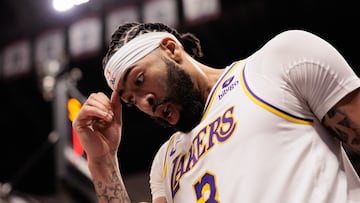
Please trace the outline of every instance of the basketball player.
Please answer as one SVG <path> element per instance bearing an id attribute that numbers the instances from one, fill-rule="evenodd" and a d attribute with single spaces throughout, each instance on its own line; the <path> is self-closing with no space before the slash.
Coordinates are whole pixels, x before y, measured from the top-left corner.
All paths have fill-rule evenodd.
<path id="1" fill-rule="evenodd" d="M 360 151 L 360 80 L 337 50 L 321 38 L 305 31 L 291 30 L 279 34 L 250 56 L 235 62 L 222 69 L 211 68 L 193 59 L 202 54 L 198 39 L 190 34 L 181 34 L 165 25 L 154 23 L 130 23 L 122 26 L 114 33 L 108 52 L 104 58 L 104 74 L 109 86 L 113 91 L 110 99 L 102 92 L 91 94 L 84 104 L 73 125 L 88 156 L 88 161 L 95 188 L 100 202 L 130 202 L 121 175 L 117 158 L 117 151 L 121 138 L 122 116 L 120 100 L 129 105 L 134 105 L 161 123 L 172 126 L 178 130 L 159 150 L 153 162 L 150 174 L 150 180 L 153 202 L 186 202 L 201 202 L 292 203 L 333 203 L 360 202 L 360 183 L 357 175 L 343 150 L 342 144 L 348 145 L 351 149 Z"/>

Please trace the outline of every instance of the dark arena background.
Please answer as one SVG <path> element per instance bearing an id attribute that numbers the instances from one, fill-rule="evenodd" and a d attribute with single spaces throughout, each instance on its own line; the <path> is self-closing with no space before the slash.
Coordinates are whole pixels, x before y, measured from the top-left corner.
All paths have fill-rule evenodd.
<path id="1" fill-rule="evenodd" d="M 360 59 L 359 55 L 360 37 L 358 4 L 345 0 L 297 0 L 293 1 L 275 0 L 147 0 L 140 1 L 122 0 L 92 0 L 62 12 L 54 10 L 55 0 L 0 0 L 0 7 L 0 113 L 0 202 L 17 202 L 20 198 L 26 202 L 97 202 L 86 164 L 86 156 L 71 127 L 71 121 L 88 95 L 94 92 L 102 91 L 110 96 L 110 91 L 103 78 L 101 62 L 112 32 L 121 23 L 132 20 L 145 22 L 158 21 L 172 25 L 182 32 L 192 32 L 200 38 L 205 56 L 198 60 L 215 67 L 222 68 L 235 60 L 244 58 L 259 48 L 272 37 L 282 31 L 289 29 L 302 29 L 310 31 L 326 39 L 338 49 L 358 74 L 360 70 Z M 150 191 L 148 187 L 148 174 L 152 159 L 160 145 L 172 134 L 171 130 L 155 125 L 152 120 L 135 109 L 124 109 L 124 131 L 119 153 L 120 167 L 133 202 L 150 202 Z M 358 171 L 360 171 L 359 155 L 351 152 L 351 157 Z"/>

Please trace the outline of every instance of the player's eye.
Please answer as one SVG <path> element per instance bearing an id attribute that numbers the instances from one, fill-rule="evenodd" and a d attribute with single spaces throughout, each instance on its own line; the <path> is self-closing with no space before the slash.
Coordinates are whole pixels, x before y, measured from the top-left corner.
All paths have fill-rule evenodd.
<path id="1" fill-rule="evenodd" d="M 135 84 L 138 85 L 139 85 L 143 83 L 144 81 L 144 73 L 142 72 L 136 77 Z"/>

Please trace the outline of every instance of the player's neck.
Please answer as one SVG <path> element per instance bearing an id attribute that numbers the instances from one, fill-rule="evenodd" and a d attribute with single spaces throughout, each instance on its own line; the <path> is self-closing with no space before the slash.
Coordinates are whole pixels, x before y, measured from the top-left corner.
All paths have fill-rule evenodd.
<path id="1" fill-rule="evenodd" d="M 190 74 L 193 81 L 196 89 L 200 91 L 200 92 L 202 96 L 204 104 L 205 103 L 209 94 L 211 90 L 218 80 L 224 71 L 225 69 L 214 68 L 201 63 L 197 61 L 191 57 L 187 55 L 186 59 L 187 64 L 187 68 L 189 64 L 193 68 L 188 69 L 189 73 Z"/>
<path id="2" fill-rule="evenodd" d="M 225 69 L 218 69 L 207 66 L 203 64 L 199 64 L 200 70 L 201 70 L 199 74 L 197 74 L 195 81 L 197 81 L 196 83 L 204 100 L 203 102 L 205 103 L 213 87 L 219 79 Z"/>

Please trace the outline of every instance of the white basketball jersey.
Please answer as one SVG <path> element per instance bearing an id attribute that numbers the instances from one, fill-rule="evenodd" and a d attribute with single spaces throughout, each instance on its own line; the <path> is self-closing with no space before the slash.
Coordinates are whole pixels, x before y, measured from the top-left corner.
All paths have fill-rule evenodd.
<path id="1" fill-rule="evenodd" d="M 213 203 L 217 202 L 230 203 L 261 203 L 306 203 L 336 203 L 351 202 L 349 192 L 349 187 L 346 174 L 342 164 L 341 145 L 336 139 L 328 134 L 319 121 L 336 102 L 351 91 L 360 86 L 360 81 L 343 60 L 331 46 L 313 35 L 300 31 L 290 31 L 277 36 L 256 53 L 244 60 L 236 62 L 228 66 L 210 93 L 201 123 L 188 134 L 176 133 L 161 147 L 154 160 L 150 176 L 154 198 L 165 195 L 168 202 L 178 203 L 182 202 Z M 313 45 L 310 52 L 302 46 L 281 50 L 289 43 L 294 45 L 304 43 Z M 322 58 L 320 51 L 327 50 L 326 57 Z M 335 57 L 327 64 L 327 58 Z M 282 50 L 286 53 L 279 54 Z"/>

